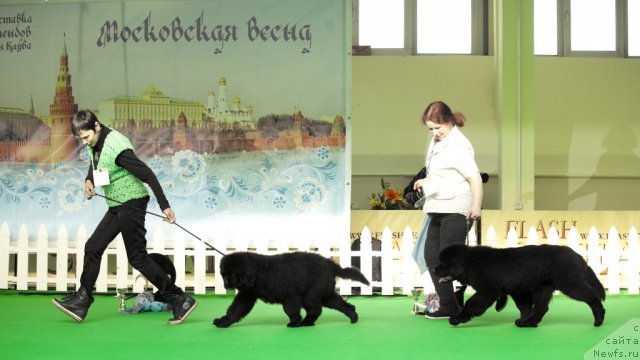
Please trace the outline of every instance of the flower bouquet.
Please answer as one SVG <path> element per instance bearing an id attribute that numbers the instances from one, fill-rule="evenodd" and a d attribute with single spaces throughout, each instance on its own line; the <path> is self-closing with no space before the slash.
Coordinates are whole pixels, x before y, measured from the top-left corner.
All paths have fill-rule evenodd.
<path id="1" fill-rule="evenodd" d="M 403 193 L 396 189 L 390 188 L 389 183 L 385 182 L 383 178 L 381 178 L 382 193 L 372 193 L 370 204 L 372 210 L 402 210 L 411 209 L 411 207 L 407 201 L 403 197 Z"/>

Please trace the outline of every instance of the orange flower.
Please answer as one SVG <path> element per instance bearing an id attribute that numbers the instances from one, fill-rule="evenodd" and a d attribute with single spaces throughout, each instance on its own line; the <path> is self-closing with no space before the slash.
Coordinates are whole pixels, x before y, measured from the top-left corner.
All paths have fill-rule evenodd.
<path id="1" fill-rule="evenodd" d="M 396 189 L 388 188 L 386 189 L 384 189 L 384 193 L 385 199 L 389 200 L 393 202 L 400 200 L 402 197 L 400 193 Z"/>

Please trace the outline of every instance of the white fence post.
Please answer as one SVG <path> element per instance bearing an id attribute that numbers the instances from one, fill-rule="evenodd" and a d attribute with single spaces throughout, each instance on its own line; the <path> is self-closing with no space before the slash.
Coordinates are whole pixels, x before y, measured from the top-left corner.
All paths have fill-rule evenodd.
<path id="1" fill-rule="evenodd" d="M 551 225 L 551 226 L 547 234 L 547 243 L 551 245 L 559 245 L 560 241 L 559 233 L 558 232 L 555 226 L 556 225 Z"/>
<path id="2" fill-rule="evenodd" d="M 579 242 L 580 238 L 580 234 L 578 232 L 576 227 L 572 226 L 569 231 L 567 242 L 567 245 L 577 253 L 581 255 L 582 256 L 584 256 L 584 253 L 581 248 Z"/>
<path id="3" fill-rule="evenodd" d="M 508 248 L 515 247 L 519 246 L 518 245 L 518 236 L 516 231 L 514 227 L 510 227 L 507 233 L 507 237 L 506 242 Z"/>
<path id="4" fill-rule="evenodd" d="M 29 257 L 28 230 L 27 225 L 23 223 L 20 227 L 18 236 L 17 251 L 17 290 L 28 290 L 28 261 Z"/>
<path id="5" fill-rule="evenodd" d="M 382 236 L 381 243 L 381 250 L 376 254 L 380 257 L 381 271 L 381 285 L 382 295 L 393 295 L 393 281 L 394 259 L 393 242 L 391 230 L 385 226 Z"/>
<path id="6" fill-rule="evenodd" d="M 596 274 L 600 274 L 602 267 L 601 254 L 599 240 L 599 234 L 594 226 L 592 226 L 589 231 L 587 241 L 587 263 L 593 270 Z"/>
<path id="7" fill-rule="evenodd" d="M 626 270 L 628 294 L 640 294 L 640 250 L 638 238 L 638 233 L 635 227 L 632 226 L 629 232 L 627 251 L 627 272 Z"/>
<path id="8" fill-rule="evenodd" d="M 527 236 L 526 245 L 538 245 L 540 244 L 540 240 L 539 235 L 536 228 L 532 226 L 529 229 Z"/>
<path id="9" fill-rule="evenodd" d="M 616 294 L 620 294 L 620 269 L 619 264 L 621 256 L 621 250 L 619 242 L 619 234 L 615 226 L 612 226 L 609 231 L 605 252 L 605 268 L 607 272 L 607 286 L 609 293 Z"/>
<path id="10" fill-rule="evenodd" d="M 194 283 L 193 285 L 195 294 L 206 294 L 206 259 L 205 252 L 206 252 L 204 244 L 199 241 L 195 243 L 193 251 L 194 251 L 193 262 L 194 260 L 194 268 L 193 273 Z"/>
<path id="11" fill-rule="evenodd" d="M 373 284 L 372 277 L 372 239 L 371 234 L 369 229 L 365 226 L 362 231 L 360 239 L 360 259 L 361 271 L 365 276 L 366 278 L 370 279 L 371 284 Z M 362 283 L 361 290 L 361 295 L 372 295 L 372 286 L 367 286 Z"/>
<path id="12" fill-rule="evenodd" d="M 485 243 L 484 245 L 491 247 L 496 247 L 497 241 L 497 233 L 493 225 L 489 225 L 489 226 L 486 233 L 484 237 Z"/>
<path id="13" fill-rule="evenodd" d="M 40 224 L 38 231 L 36 245 L 36 290 L 41 291 L 47 291 L 48 273 L 48 235 L 46 226 L 44 224 Z"/>

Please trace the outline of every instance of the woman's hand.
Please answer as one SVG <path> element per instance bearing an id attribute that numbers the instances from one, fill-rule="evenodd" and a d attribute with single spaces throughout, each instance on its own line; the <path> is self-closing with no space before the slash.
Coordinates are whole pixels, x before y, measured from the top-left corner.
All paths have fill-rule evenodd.
<path id="1" fill-rule="evenodd" d="M 481 209 L 478 205 L 478 207 L 472 206 L 470 209 L 468 214 L 468 218 L 472 219 L 476 219 L 481 217 Z"/>
<path id="2" fill-rule="evenodd" d="M 422 186 L 423 182 L 424 179 L 419 179 L 415 181 L 413 185 L 413 189 L 416 190 L 420 191 L 422 190 Z"/>

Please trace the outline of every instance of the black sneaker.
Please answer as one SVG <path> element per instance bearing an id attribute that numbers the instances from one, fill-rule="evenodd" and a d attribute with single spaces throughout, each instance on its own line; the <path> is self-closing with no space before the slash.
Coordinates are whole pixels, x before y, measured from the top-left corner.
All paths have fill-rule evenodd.
<path id="1" fill-rule="evenodd" d="M 450 317 L 456 315 L 447 312 L 443 312 L 439 310 L 438 311 L 432 312 L 426 312 L 425 314 L 425 318 L 434 320 L 441 319 L 449 319 Z"/>
<path id="2" fill-rule="evenodd" d="M 183 322 L 197 306 L 197 302 L 191 297 L 185 294 L 184 294 L 177 297 L 173 302 L 173 313 L 174 317 L 168 320 L 169 325 L 179 324 Z"/>
<path id="3" fill-rule="evenodd" d="M 87 290 L 81 287 L 79 290 L 60 300 L 52 299 L 53 305 L 72 318 L 77 321 L 80 322 L 87 316 L 88 310 L 94 299 L 88 292 Z"/>

